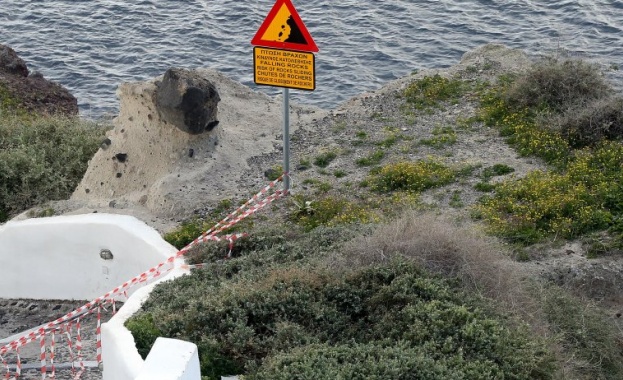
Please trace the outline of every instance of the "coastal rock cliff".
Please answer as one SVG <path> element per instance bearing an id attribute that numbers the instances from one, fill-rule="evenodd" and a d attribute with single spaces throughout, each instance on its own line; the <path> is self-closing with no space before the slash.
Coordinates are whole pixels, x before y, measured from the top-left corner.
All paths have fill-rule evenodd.
<path id="1" fill-rule="evenodd" d="M 19 107 L 24 109 L 42 114 L 53 114 L 74 115 L 78 115 L 78 106 L 76 98 L 64 87 L 46 79 L 39 73 L 31 73 L 27 67 L 26 63 L 22 60 L 12 48 L 0 44 L 0 93 L 4 90 L 10 98 L 17 102 Z"/>

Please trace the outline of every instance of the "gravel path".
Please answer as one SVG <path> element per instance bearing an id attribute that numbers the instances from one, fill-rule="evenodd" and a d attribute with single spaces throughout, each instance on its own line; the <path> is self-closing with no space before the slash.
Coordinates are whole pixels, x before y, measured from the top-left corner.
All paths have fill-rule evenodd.
<path id="1" fill-rule="evenodd" d="M 88 301 L 68 301 L 58 300 L 46 301 L 11 299 L 0 299 L 0 346 L 7 344 L 7 338 L 54 320 L 85 304 Z M 101 370 L 96 363 L 96 329 L 97 319 L 95 314 L 91 314 L 81 320 L 82 353 L 86 368 L 80 379 L 102 379 Z M 56 350 L 55 359 L 57 379 L 70 379 L 75 376 L 70 367 L 71 355 L 68 347 L 66 334 L 55 334 Z M 41 378 L 39 359 L 40 355 L 40 342 L 34 342 L 27 345 L 20 350 L 23 369 L 21 378 L 26 379 Z M 4 357 L 10 365 L 14 365 L 17 361 L 15 353 L 11 352 Z M 108 312 L 102 310 L 102 324 L 113 315 L 109 307 Z M 74 323 L 71 333 L 75 355 L 76 329 Z M 47 335 L 46 340 L 47 350 L 50 350 L 51 337 Z M 0 370 L 0 376 L 6 375 L 6 370 L 3 366 Z"/>

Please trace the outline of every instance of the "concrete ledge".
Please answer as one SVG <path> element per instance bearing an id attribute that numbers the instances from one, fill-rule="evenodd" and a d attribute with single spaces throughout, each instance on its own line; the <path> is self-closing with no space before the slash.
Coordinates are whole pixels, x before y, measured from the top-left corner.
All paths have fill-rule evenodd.
<path id="1" fill-rule="evenodd" d="M 200 379 L 200 369 L 197 345 L 191 343 L 173 339 L 163 338 L 158 338 L 145 361 L 144 366 L 135 380 L 193 380 Z"/>
<path id="2" fill-rule="evenodd" d="M 120 215 L 98 214 L 89 214 L 35 219 L 8 223 L 0 227 L 0 276 L 3 284 L 0 288 L 0 298 L 61 299 L 92 300 L 172 256 L 178 251 L 162 239 L 156 231 L 134 217 Z M 192 343 L 169 339 L 159 338 L 145 363 L 137 352 L 132 334 L 124 326 L 125 321 L 138 311 L 156 284 L 188 273 L 187 269 L 180 268 L 181 262 L 176 262 L 174 269 L 165 276 L 146 286 L 133 288 L 128 292 L 130 296 L 110 321 L 102 325 L 102 356 L 104 363 L 103 379 L 107 380 L 166 379 L 200 380 L 200 374 L 197 347 Z"/>
<path id="3" fill-rule="evenodd" d="M 156 231 L 137 219 L 129 216 L 102 214 L 80 215 L 32 219 L 16 222 L 9 222 L 0 228 L 0 273 L 4 285 L 0 289 L 0 298 L 63 299 L 90 300 L 96 298 L 149 268 L 163 261 L 177 250 L 164 241 Z M 112 259 L 105 260 L 101 254 L 103 250 L 112 254 Z"/>

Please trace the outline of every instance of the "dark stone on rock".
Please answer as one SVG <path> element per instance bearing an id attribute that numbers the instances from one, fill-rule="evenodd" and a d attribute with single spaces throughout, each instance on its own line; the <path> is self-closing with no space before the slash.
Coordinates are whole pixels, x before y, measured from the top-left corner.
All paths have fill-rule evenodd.
<path id="1" fill-rule="evenodd" d="M 157 86 L 155 94 L 155 100 L 159 113 L 163 120 L 190 134 L 200 134 L 211 130 L 218 125 L 217 114 L 217 107 L 220 97 L 214 85 L 196 72 L 179 68 L 171 68 L 165 73 L 162 81 Z"/>
<path id="2" fill-rule="evenodd" d="M 117 174 L 116 172 L 116 178 L 121 178 L 122 177 L 122 173 L 118 172 Z"/>
<path id="3" fill-rule="evenodd" d="M 190 148 L 188 154 L 188 155 L 191 159 L 194 155 L 194 149 Z"/>
<path id="4" fill-rule="evenodd" d="M 127 160 L 128 154 L 126 153 L 118 153 L 113 157 L 115 157 L 117 161 L 123 163 Z M 117 176 L 120 177 L 120 175 Z"/>
<path id="5" fill-rule="evenodd" d="M 105 150 L 110 146 L 112 142 L 110 138 L 106 138 L 102 141 L 101 148 Z"/>
<path id="6" fill-rule="evenodd" d="M 40 74 L 36 73 L 29 76 L 26 64 L 10 47 L 0 44 L 0 87 L 4 87 L 7 91 L 9 96 L 15 100 L 18 108 L 46 115 L 56 114 L 73 116 L 78 114 L 78 106 L 76 98 L 65 88 L 58 84 L 47 80 Z"/>
<path id="7" fill-rule="evenodd" d="M 309 168 L 308 166 L 300 164 L 295 168 L 299 171 L 301 171 L 308 170 Z"/>

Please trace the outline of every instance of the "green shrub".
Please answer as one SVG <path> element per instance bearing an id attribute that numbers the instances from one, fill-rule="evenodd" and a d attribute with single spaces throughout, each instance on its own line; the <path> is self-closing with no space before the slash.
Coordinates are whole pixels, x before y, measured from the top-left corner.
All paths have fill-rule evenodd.
<path id="1" fill-rule="evenodd" d="M 337 156 L 337 153 L 333 151 L 328 151 L 323 153 L 322 153 L 315 157 L 314 160 L 314 164 L 319 167 L 324 168 L 328 166 Z"/>
<path id="2" fill-rule="evenodd" d="M 446 146 L 455 144 L 457 140 L 457 136 L 455 131 L 450 127 L 435 127 L 432 132 L 433 137 L 426 139 L 421 139 L 419 144 L 430 146 L 436 149 L 440 149 Z"/>
<path id="3" fill-rule="evenodd" d="M 466 296 L 445 280 L 429 277 L 413 264 L 398 261 L 388 264 L 355 271 L 351 273 L 331 273 L 316 267 L 291 265 L 286 267 L 277 267 L 253 274 L 242 273 L 229 280 L 227 271 L 215 266 L 158 286 L 145 306 L 146 312 L 152 314 L 157 328 L 166 336 L 172 336 L 196 342 L 200 349 L 202 375 L 215 379 L 222 375 L 231 375 L 232 368 L 244 369 L 248 378 L 339 378 L 342 373 L 349 378 L 367 379 L 386 374 L 391 367 L 403 360 L 423 368 L 428 364 L 436 363 L 423 378 L 433 378 L 437 374 L 456 374 L 457 378 L 483 378 L 550 379 L 551 368 L 548 355 L 543 354 L 541 345 L 532 341 L 522 331 L 507 328 L 500 319 L 477 308 L 465 306 Z M 393 378 L 408 378 L 419 375 L 406 363 L 394 369 Z M 220 360 L 216 366 L 206 352 Z M 293 366 L 290 370 L 284 367 L 289 363 Z M 232 261 L 222 264 L 232 266 Z"/>
<path id="4" fill-rule="evenodd" d="M 358 166 L 367 166 L 378 165 L 385 156 L 385 152 L 382 150 L 377 150 L 368 155 L 368 156 L 357 159 L 355 162 Z"/>
<path id="5" fill-rule="evenodd" d="M 443 186 L 454 181 L 456 175 L 455 171 L 440 163 L 432 160 L 409 162 L 400 162 L 387 165 L 383 167 L 376 173 L 372 175 L 370 181 L 374 190 L 381 192 L 394 191 L 398 190 L 420 192 L 430 188 Z"/>
<path id="6" fill-rule="evenodd" d="M 52 200 L 67 199 L 81 180 L 88 166 L 88 162 L 100 146 L 104 137 L 105 129 L 96 124 L 75 119 L 56 117 L 23 117 L 3 115 L 0 119 L 0 222 L 17 213 L 33 206 Z"/>
<path id="7" fill-rule="evenodd" d="M 214 223 L 198 218 L 185 221 L 178 227 L 174 230 L 165 234 L 163 239 L 178 249 L 182 249 L 214 225 Z"/>
<path id="8" fill-rule="evenodd" d="M 332 226 L 341 224 L 362 223 L 368 223 L 376 220 L 376 216 L 370 211 L 361 205 L 346 199 L 331 196 L 312 201 L 305 200 L 302 196 L 298 195 L 293 197 L 293 201 L 296 207 L 290 216 L 291 220 L 301 226 L 307 231 L 309 231 L 321 225 Z"/>
<path id="9" fill-rule="evenodd" d="M 464 83 L 457 79 L 448 79 L 437 74 L 433 76 L 428 76 L 415 81 L 408 86 L 404 93 L 407 103 L 412 105 L 417 109 L 427 109 L 435 106 L 439 107 L 441 102 L 456 102 L 464 92 L 466 87 Z"/>
<path id="10" fill-rule="evenodd" d="M 475 186 L 474 184 L 474 189 L 481 192 L 492 192 L 495 188 L 496 185 L 486 182 L 478 182 Z"/>
<path id="11" fill-rule="evenodd" d="M 133 335 L 137 349 L 142 358 L 145 359 L 156 340 L 162 333 L 155 325 L 153 317 L 150 313 L 143 313 L 126 321 L 125 326 Z"/>
<path id="12" fill-rule="evenodd" d="M 515 171 L 515 169 L 507 165 L 503 164 L 495 164 L 492 166 L 484 169 L 482 175 L 482 180 L 486 181 L 495 176 L 500 176 L 504 175 L 509 174 Z"/>
<path id="13" fill-rule="evenodd" d="M 348 173 L 346 171 L 339 169 L 338 169 L 334 171 L 333 174 L 336 178 L 342 178 L 346 176 L 347 176 Z"/>

